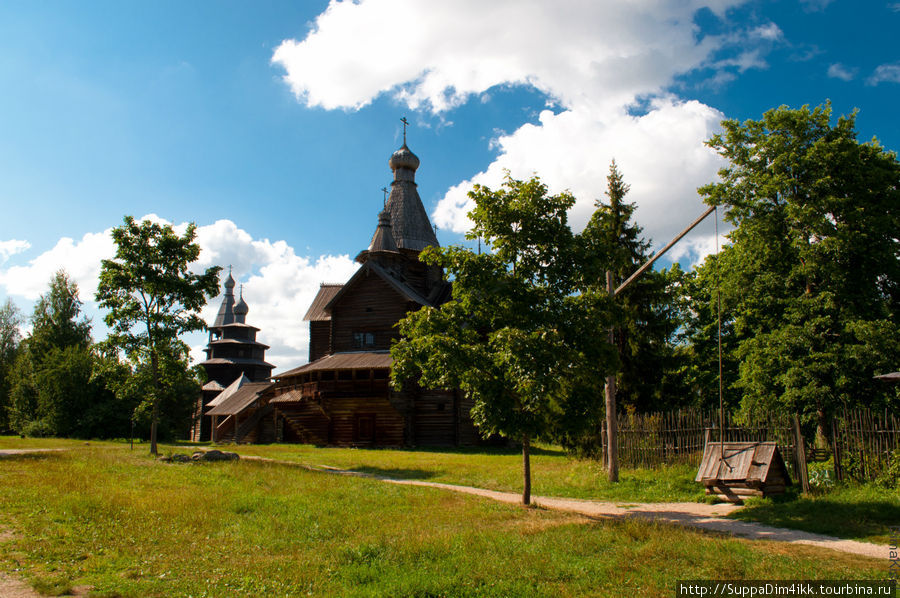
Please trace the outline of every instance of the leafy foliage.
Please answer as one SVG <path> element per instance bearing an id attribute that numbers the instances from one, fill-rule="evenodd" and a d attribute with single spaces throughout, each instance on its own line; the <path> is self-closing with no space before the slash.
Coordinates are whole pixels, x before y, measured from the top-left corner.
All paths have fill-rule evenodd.
<path id="1" fill-rule="evenodd" d="M 585 403 L 596 402 L 596 378 L 614 367 L 615 358 L 602 333 L 610 318 L 607 294 L 580 287 L 575 254 L 577 239 L 568 226 L 566 212 L 576 201 L 570 194 L 548 195 L 546 186 L 536 177 L 524 182 L 507 177 L 502 189 L 495 191 L 477 185 L 470 194 L 477 207 L 469 214 L 475 224 L 468 238 L 484 238 L 492 251 L 481 255 L 460 247 L 427 248 L 420 257 L 428 263 L 441 266 L 454 283 L 452 300 L 437 308 L 424 307 L 399 323 L 402 339 L 392 347 L 394 385 L 404 385 L 420 376 L 422 386 L 450 389 L 459 387 L 475 400 L 472 416 L 483 434 L 496 434 L 522 441 L 525 458 L 524 503 L 529 501 L 528 449 L 530 440 L 549 434 L 552 424 L 574 408 L 585 409 Z"/>
<path id="2" fill-rule="evenodd" d="M 189 225 L 183 235 L 176 234 L 171 226 L 148 221 L 138 223 L 128 215 L 122 227 L 113 228 L 112 235 L 117 247 L 115 260 L 103 260 L 96 298 L 101 306 L 109 310 L 104 322 L 112 329 L 106 344 L 124 352 L 133 365 L 131 378 L 136 381 L 141 379 L 138 373 L 149 372 L 149 385 L 143 388 L 142 394 L 151 413 L 151 453 L 157 454 L 156 438 L 161 404 L 184 377 L 186 348 L 179 338 L 182 333 L 203 329 L 205 325 L 198 313 L 208 298 L 216 295 L 219 267 L 211 267 L 201 274 L 192 273 L 189 268 L 199 255 L 200 249 L 195 242 L 195 225 Z M 187 403 L 195 397 L 186 395 L 178 399 Z"/>
<path id="3" fill-rule="evenodd" d="M 818 422 L 821 434 L 826 415 L 840 405 L 896 406 L 897 394 L 872 380 L 874 375 L 895 369 L 900 360 L 897 314 L 900 296 L 900 166 L 895 155 L 874 142 L 858 143 L 853 114 L 831 123 L 831 106 L 794 110 L 783 107 L 766 113 L 760 121 L 723 121 L 724 132 L 708 141 L 730 164 L 720 171 L 721 181 L 699 189 L 708 203 L 726 206 L 725 219 L 735 226 L 718 261 L 727 327 L 728 361 L 741 363 L 730 385 L 742 395 L 742 409 L 798 412 Z M 708 342 L 709 315 L 699 311 L 717 263 L 710 259 L 698 270 L 696 281 L 702 290 L 691 337 L 698 344 Z"/>
<path id="4" fill-rule="evenodd" d="M 0 308 L 0 433 L 9 430 L 10 383 L 8 377 L 14 363 L 21 338 L 19 328 L 24 322 L 21 312 L 8 298 Z"/>
<path id="5" fill-rule="evenodd" d="M 32 332 L 22 344 L 10 372 L 10 397 L 9 414 L 11 427 L 18 432 L 57 435 L 78 435 L 80 431 L 80 420 L 95 402 L 95 390 L 91 384 L 92 368 L 90 322 L 81 315 L 81 303 L 76 285 L 62 269 L 56 273 L 47 292 L 36 303 L 32 317 Z"/>

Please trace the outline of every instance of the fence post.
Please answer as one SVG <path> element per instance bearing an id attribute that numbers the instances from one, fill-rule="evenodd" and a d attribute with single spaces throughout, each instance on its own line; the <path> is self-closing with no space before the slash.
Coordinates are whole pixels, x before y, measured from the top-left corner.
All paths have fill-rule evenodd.
<path id="1" fill-rule="evenodd" d="M 835 480 L 839 482 L 843 480 L 843 473 L 841 465 L 840 453 L 839 442 L 840 444 L 839 435 L 839 429 L 837 421 L 838 421 L 836 414 L 832 419 L 832 445 Z"/>
<path id="2" fill-rule="evenodd" d="M 804 494 L 809 492 L 810 488 L 809 485 L 807 463 L 805 452 L 804 441 L 802 435 L 798 416 L 794 413 L 793 418 L 793 426 L 794 438 L 797 472 L 800 479 L 801 487 Z"/>

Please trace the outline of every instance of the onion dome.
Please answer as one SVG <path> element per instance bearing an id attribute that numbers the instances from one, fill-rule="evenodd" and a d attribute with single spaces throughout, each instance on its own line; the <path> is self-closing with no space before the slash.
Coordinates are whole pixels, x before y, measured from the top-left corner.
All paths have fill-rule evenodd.
<path id="1" fill-rule="evenodd" d="M 229 270 L 229 274 L 223 286 L 227 289 L 226 293 L 230 292 L 236 285 L 235 281 L 232 277 L 230 269 Z"/>
<path id="2" fill-rule="evenodd" d="M 386 206 L 379 214 L 378 225 L 374 234 L 372 240 L 368 249 L 370 252 L 375 251 L 398 251 L 397 246 L 394 240 L 391 228 L 391 215 Z"/>
<path id="3" fill-rule="evenodd" d="M 393 153 L 389 161 L 389 165 L 392 170 L 395 171 L 401 168 L 407 168 L 414 171 L 420 166 L 420 160 L 404 143 L 402 147 Z"/>

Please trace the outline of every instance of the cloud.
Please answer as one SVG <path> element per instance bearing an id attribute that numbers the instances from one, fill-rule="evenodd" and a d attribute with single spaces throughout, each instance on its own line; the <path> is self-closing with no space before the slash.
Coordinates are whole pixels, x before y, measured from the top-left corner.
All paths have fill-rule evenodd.
<path id="1" fill-rule="evenodd" d="M 243 286 L 243 296 L 250 309 L 246 322 L 260 329 L 258 339 L 272 348 L 267 353 L 267 360 L 276 365 L 277 372 L 306 362 L 308 357 L 308 323 L 301 320 L 323 282 L 345 282 L 359 266 L 347 255 L 326 255 L 315 258 L 298 256 L 293 248 L 282 240 L 256 239 L 229 220 L 220 220 L 210 225 L 197 227 L 197 239 L 202 249 L 196 267 L 201 269 L 213 265 L 232 266 L 234 279 Z M 213 321 L 221 303 L 220 295 L 208 303 L 202 314 L 205 321 Z M 202 361 L 206 338 L 198 338 L 192 345 L 192 356 Z"/>
<path id="2" fill-rule="evenodd" d="M 301 320 L 322 282 L 345 282 L 358 267 L 348 255 L 310 257 L 298 256 L 292 247 L 282 240 L 256 239 L 229 220 L 219 220 L 211 224 L 198 227 L 196 231 L 201 252 L 192 269 L 199 271 L 213 265 L 232 266 L 234 279 L 244 284 L 244 296 L 250 308 L 247 322 L 259 328 L 258 340 L 271 346 L 266 358 L 280 370 L 304 363 L 308 356 L 308 323 Z M 99 233 L 88 233 L 78 241 L 68 238 L 60 239 L 55 246 L 23 265 L 14 265 L 0 271 L 0 283 L 9 295 L 17 295 L 33 302 L 46 291 L 53 274 L 61 268 L 65 269 L 77 284 L 86 314 L 93 318 L 95 338 L 102 338 L 106 333 L 102 325 L 101 311 L 93 300 L 102 260 L 114 257 L 115 247 L 111 237 L 111 228 Z M 195 361 L 204 359 L 205 334 L 192 334 L 184 338 L 192 348 L 191 354 Z M 209 302 L 202 312 L 203 320 L 213 322 L 221 301 L 221 296 Z M 139 219 L 169 224 L 164 218 L 151 214 Z M 184 232 L 188 223 L 174 225 L 175 231 Z"/>
<path id="3" fill-rule="evenodd" d="M 115 254 L 115 247 L 110 235 L 111 229 L 98 233 L 87 233 L 79 241 L 66 237 L 60 239 L 55 246 L 31 260 L 24 266 L 14 265 L 4 270 L 0 268 L 0 285 L 4 286 L 8 294 L 20 296 L 30 301 L 37 300 L 41 294 L 45 293 L 52 278 L 58 270 L 64 269 L 78 285 L 80 297 L 84 300 L 90 297 L 95 293 L 102 259 L 109 259 Z"/>
<path id="4" fill-rule="evenodd" d="M 528 178 L 534 173 L 536 164 L 542 165 L 539 174 L 553 193 L 570 190 L 579 200 L 569 216 L 574 229 L 583 228 L 594 209 L 594 200 L 603 197 L 610 162 L 614 158 L 627 183 L 632 186 L 627 199 L 638 204 L 636 219 L 644 228 L 644 233 L 661 245 L 703 210 L 703 205 L 696 191 L 697 187 L 713 180 L 722 163 L 716 154 L 702 143 L 717 130 L 724 115 L 698 101 L 681 102 L 672 97 L 655 100 L 648 112 L 641 116 L 630 115 L 622 111 L 600 122 L 584 112 L 568 111 L 557 114 L 548 111 L 542 112 L 538 125 L 525 125 L 513 133 L 495 140 L 501 150 L 497 159 L 484 171 L 450 189 L 434 210 L 433 219 L 438 226 L 460 232 L 468 231 L 470 224 L 465 214 L 473 207 L 465 193 L 476 183 L 498 188 L 507 169 L 514 178 Z"/>
<path id="5" fill-rule="evenodd" d="M 7 241 L 0 241 L 0 264 L 4 263 L 9 260 L 10 257 L 14 255 L 25 251 L 31 247 L 31 245 L 28 241 L 11 239 Z"/>
<path id="6" fill-rule="evenodd" d="M 413 0 L 332 1 L 302 40 L 284 40 L 273 54 L 272 62 L 284 70 L 284 79 L 301 103 L 314 108 L 358 110 L 384 94 L 442 120 L 447 112 L 473 98 L 489 102 L 490 90 L 499 85 L 528 85 L 545 94 L 549 107 L 537 120 L 487 142 L 499 155 L 484 169 L 448 189 L 433 213 L 435 224 L 459 232 L 468 229 L 466 191 L 475 183 L 499 186 L 506 168 L 519 179 L 538 172 L 554 192 L 569 189 L 580 199 L 571 216 L 574 226 L 583 226 L 593 208 L 593 200 L 603 195 L 610 160 L 615 157 L 632 188 L 630 199 L 638 204 L 636 219 L 656 242 L 665 241 L 702 208 L 695 188 L 714 179 L 721 162 L 704 144 L 724 115 L 708 105 L 671 96 L 670 88 L 685 74 L 706 73 L 709 85 L 724 85 L 748 69 L 768 67 L 764 57 L 774 45 L 784 43 L 784 34 L 776 22 L 733 22 L 724 15 L 744 0 L 709 0 L 620 2 L 589 0 L 510 0 L 484 3 L 478 0 L 430 3 Z M 696 12 L 706 7 L 720 18 L 717 35 L 707 35 L 695 25 Z"/>
<path id="7" fill-rule="evenodd" d="M 883 82 L 900 83 L 900 62 L 896 63 L 884 64 L 878 66 L 870 77 L 866 81 L 867 85 L 876 85 Z"/>
<path id="8" fill-rule="evenodd" d="M 840 80 L 848 81 L 852 80 L 856 75 L 857 69 L 846 67 L 840 63 L 834 63 L 829 66 L 827 73 L 828 77 L 842 79 Z"/>
<path id="9" fill-rule="evenodd" d="M 595 0 L 573 0 L 559 3 L 540 0 L 512 0 L 489 2 L 474 0 L 435 3 L 412 0 L 363 0 L 356 2 L 333 0 L 304 40 L 285 40 L 275 51 L 271 60 L 285 70 L 284 78 L 298 98 L 310 107 L 359 109 L 386 92 L 415 108 L 420 106 L 442 113 L 500 84 L 526 84 L 544 92 L 570 108 L 578 106 L 608 107 L 625 105 L 639 95 L 653 93 L 672 82 L 674 75 L 692 70 L 725 42 L 725 37 L 699 36 L 692 19 L 699 8 L 706 7 L 719 14 L 740 1 L 717 0 L 706 2 L 599 2 Z M 760 35 L 775 33 L 771 26 Z"/>
<path id="10" fill-rule="evenodd" d="M 825 10 L 834 0 L 800 0 L 802 7 L 808 12 L 820 12 Z"/>

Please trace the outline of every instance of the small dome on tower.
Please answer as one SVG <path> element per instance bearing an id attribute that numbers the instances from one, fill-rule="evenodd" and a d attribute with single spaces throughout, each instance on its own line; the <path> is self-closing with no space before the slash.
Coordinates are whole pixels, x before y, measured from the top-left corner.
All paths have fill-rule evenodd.
<path id="1" fill-rule="evenodd" d="M 395 171 L 400 168 L 408 168 L 414 171 L 420 166 L 420 160 L 404 143 L 402 147 L 393 153 L 389 161 L 390 168 Z"/>
<path id="2" fill-rule="evenodd" d="M 231 272 L 230 270 L 227 278 L 224 284 L 224 287 L 229 290 L 233 289 L 234 288 L 236 284 L 233 278 L 232 277 Z"/>
<path id="3" fill-rule="evenodd" d="M 247 304 L 241 297 L 235 306 L 233 311 L 235 315 L 245 315 L 249 312 L 249 308 Z"/>

